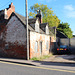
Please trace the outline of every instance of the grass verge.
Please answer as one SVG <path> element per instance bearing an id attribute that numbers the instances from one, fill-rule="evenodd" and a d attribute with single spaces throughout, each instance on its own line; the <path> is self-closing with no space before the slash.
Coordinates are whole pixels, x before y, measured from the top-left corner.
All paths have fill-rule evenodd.
<path id="1" fill-rule="evenodd" d="M 43 61 L 41 60 L 46 59 L 54 55 L 51 53 L 50 54 L 41 56 L 42 57 L 34 57 L 30 59 L 32 60 L 39 61 Z"/>

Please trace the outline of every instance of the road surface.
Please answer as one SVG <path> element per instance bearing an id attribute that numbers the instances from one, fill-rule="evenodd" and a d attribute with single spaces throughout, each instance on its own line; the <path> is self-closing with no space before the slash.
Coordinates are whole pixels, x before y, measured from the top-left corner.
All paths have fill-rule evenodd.
<path id="1" fill-rule="evenodd" d="M 0 61 L 0 75 L 75 75 L 75 71 L 70 70 L 72 71 L 69 70 L 65 70 L 61 69 L 60 71 L 60 69 L 50 68 L 44 67 L 34 66 L 22 64 L 12 63 L 8 62 L 4 62 Z"/>

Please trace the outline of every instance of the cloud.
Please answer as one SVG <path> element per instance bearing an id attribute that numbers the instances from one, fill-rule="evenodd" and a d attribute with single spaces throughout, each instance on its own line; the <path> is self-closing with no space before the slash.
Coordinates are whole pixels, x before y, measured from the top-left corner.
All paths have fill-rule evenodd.
<path id="1" fill-rule="evenodd" d="M 75 8 L 71 5 L 65 5 L 64 7 L 64 11 L 65 15 L 69 18 L 75 18 Z"/>
<path id="2" fill-rule="evenodd" d="M 75 35 L 75 31 L 74 30 L 73 35 Z"/>
<path id="3" fill-rule="evenodd" d="M 75 18 L 75 11 L 71 11 L 67 13 L 67 16 L 71 18 Z"/>
<path id="4" fill-rule="evenodd" d="M 65 4 L 64 9 L 71 11 L 75 10 L 74 9 L 72 5 L 66 5 Z"/>

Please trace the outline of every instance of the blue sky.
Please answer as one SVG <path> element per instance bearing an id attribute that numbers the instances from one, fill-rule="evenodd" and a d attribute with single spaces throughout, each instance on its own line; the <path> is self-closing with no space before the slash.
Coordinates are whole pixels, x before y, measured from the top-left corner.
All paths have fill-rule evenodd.
<path id="1" fill-rule="evenodd" d="M 67 22 L 70 26 L 71 30 L 72 29 L 74 36 L 75 34 L 75 0 L 28 0 L 28 11 L 30 11 L 29 8 L 30 10 L 30 6 L 35 5 L 33 4 L 37 3 L 41 4 L 39 3 L 46 5 L 47 5 L 50 9 L 51 7 L 54 12 L 58 17 L 61 21 L 61 22 L 65 22 L 63 23 Z M 10 3 L 13 2 L 13 3 L 15 7 L 15 11 L 20 14 L 25 16 L 25 0 L 1 0 L 0 3 L 0 10 L 3 9 L 7 8 Z"/>

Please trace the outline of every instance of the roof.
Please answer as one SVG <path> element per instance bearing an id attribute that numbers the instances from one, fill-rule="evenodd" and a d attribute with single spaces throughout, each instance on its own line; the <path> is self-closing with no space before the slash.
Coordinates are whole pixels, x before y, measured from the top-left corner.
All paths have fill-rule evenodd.
<path id="1" fill-rule="evenodd" d="M 45 26 L 49 23 L 41 23 L 40 25 L 41 29 L 43 27 L 47 27 Z"/>
<path id="2" fill-rule="evenodd" d="M 27 23 L 25 23 L 26 19 L 25 17 L 17 13 L 15 13 L 21 21 L 25 24 Z M 36 18 L 32 18 L 28 19 L 28 24 L 32 24 L 36 22 Z"/>
<path id="3" fill-rule="evenodd" d="M 48 23 L 41 23 L 40 26 L 40 27 L 45 33 L 45 28 Z"/>
<path id="4" fill-rule="evenodd" d="M 35 31 L 35 29 L 29 24 L 34 24 L 36 22 L 36 18 L 30 18 L 32 19 L 28 19 L 28 23 L 29 25 L 28 26 L 29 30 Z M 26 26 L 26 21 L 25 17 L 17 13 L 13 12 L 14 16 L 15 14 L 19 20 Z M 46 34 L 45 33 L 42 29 L 41 30 L 40 28 L 40 33 Z"/>
<path id="5" fill-rule="evenodd" d="M 65 35 L 63 35 L 65 34 L 59 31 L 57 31 L 56 36 L 56 37 L 63 38 L 69 38 Z"/>
<path id="6" fill-rule="evenodd" d="M 6 23 L 7 24 L 9 20 L 12 16 L 13 15 L 15 15 L 26 27 L 26 18 L 23 16 L 17 13 L 13 12 L 8 20 L 4 19 L 4 15 L 1 14 L 0 18 L 1 16 L 0 23 Z M 29 30 L 35 31 L 35 29 L 29 24 L 34 24 L 36 22 L 36 18 L 30 18 L 29 20 L 28 18 L 28 23 L 29 25 L 28 26 Z M 40 29 L 40 33 L 46 34 L 45 33 L 42 29 L 42 27 L 45 27 L 47 23 L 41 23 L 43 24 L 39 24 L 41 25 Z M 3 11 L 5 10 L 1 10 L 0 13 Z M 7 9 L 8 9 L 8 8 L 7 7 Z"/>
<path id="7" fill-rule="evenodd" d="M 19 14 L 14 12 L 15 15 L 25 24 L 26 24 L 25 21 L 25 17 Z"/>
<path id="8" fill-rule="evenodd" d="M 29 20 L 28 18 L 28 23 L 31 24 L 35 23 L 36 22 L 36 18 L 30 18 Z"/>
<path id="9" fill-rule="evenodd" d="M 12 13 L 16 15 L 21 22 L 25 25 L 26 25 L 26 22 L 25 17 L 17 13 Z M 29 30 L 35 31 L 34 30 L 29 24 L 28 26 Z"/>

